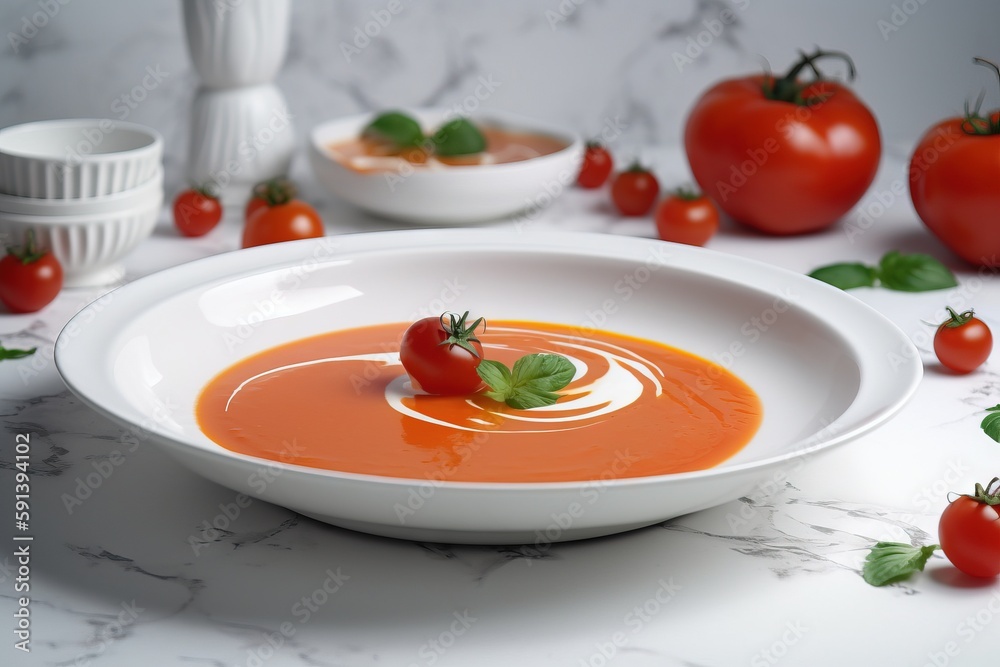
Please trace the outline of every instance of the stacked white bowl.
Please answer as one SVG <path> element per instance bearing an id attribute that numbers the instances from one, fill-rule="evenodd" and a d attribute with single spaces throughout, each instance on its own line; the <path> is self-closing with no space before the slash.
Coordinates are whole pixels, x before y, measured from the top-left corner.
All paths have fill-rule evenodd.
<path id="1" fill-rule="evenodd" d="M 124 272 L 120 262 L 132 249 L 152 233 L 163 202 L 162 138 L 156 131 L 136 124 L 109 120 L 81 119 L 34 122 L 0 129 L 0 237 L 5 245 L 22 245 L 27 230 L 32 228 L 40 247 L 51 249 L 63 267 L 65 287 L 104 285 L 120 280 Z"/>

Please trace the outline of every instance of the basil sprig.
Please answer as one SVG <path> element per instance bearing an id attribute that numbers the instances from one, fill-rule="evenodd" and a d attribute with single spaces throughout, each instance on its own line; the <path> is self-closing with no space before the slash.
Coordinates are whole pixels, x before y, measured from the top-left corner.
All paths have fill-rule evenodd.
<path id="1" fill-rule="evenodd" d="M 490 388 L 482 394 L 516 409 L 530 409 L 554 404 L 560 396 L 555 392 L 564 387 L 574 378 L 575 368 L 571 362 L 561 355 L 537 353 L 523 356 L 515 362 L 512 369 L 498 361 L 483 359 L 477 367 L 477 374 Z"/>
<path id="2" fill-rule="evenodd" d="M 812 271 L 809 276 L 845 290 L 860 287 L 874 287 L 880 285 L 890 290 L 913 292 L 920 292 L 951 288 L 957 286 L 957 280 L 951 271 L 939 261 L 932 256 L 920 253 L 904 254 L 897 251 L 890 251 L 881 258 L 878 266 L 870 266 L 860 263 L 841 263 L 824 266 Z"/>

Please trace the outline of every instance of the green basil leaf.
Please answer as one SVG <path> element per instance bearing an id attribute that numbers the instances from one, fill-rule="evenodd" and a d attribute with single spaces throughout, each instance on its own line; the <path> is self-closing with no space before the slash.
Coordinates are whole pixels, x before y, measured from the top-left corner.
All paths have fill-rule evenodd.
<path id="1" fill-rule="evenodd" d="M 917 292 L 929 291 L 949 288 L 957 286 L 957 282 L 952 272 L 933 256 L 918 253 L 910 254 L 903 254 L 897 251 L 891 251 L 884 256 L 880 263 L 878 274 L 881 283 L 887 288 L 900 291 Z"/>
<path id="2" fill-rule="evenodd" d="M 995 441 L 1000 442 L 1000 404 L 986 410 L 990 413 L 983 419 L 980 426 L 987 436 L 991 437 Z"/>
<path id="3" fill-rule="evenodd" d="M 518 359 L 511 370 L 501 363 L 493 360 L 482 360 L 477 367 L 477 373 L 491 390 L 483 393 L 488 397 L 518 409 L 530 409 L 554 404 L 560 396 L 555 391 L 564 387 L 570 382 L 575 374 L 575 367 L 567 358 L 554 354 L 529 354 Z"/>
<path id="4" fill-rule="evenodd" d="M 438 155 L 447 157 L 473 154 L 483 152 L 486 148 L 486 140 L 480 131 L 470 122 L 464 118 L 455 118 L 441 126 L 430 139 L 435 144 L 435 150 Z"/>
<path id="5" fill-rule="evenodd" d="M 575 374 L 575 368 L 571 362 L 563 356 L 554 354 L 530 354 L 522 357 L 514 363 L 512 375 L 512 383 L 515 389 L 527 388 L 544 392 L 553 392 L 566 386 L 572 379 Z"/>
<path id="6" fill-rule="evenodd" d="M 419 146 L 424 140 L 424 134 L 418 122 L 411 117 L 401 112 L 386 112 L 378 116 L 366 126 L 362 132 L 362 136 L 391 144 L 399 149 Z"/>
<path id="7" fill-rule="evenodd" d="M 0 345 L 0 360 L 17 359 L 29 356 L 35 353 L 37 349 L 36 347 L 27 350 L 21 349 L 7 349 Z"/>
<path id="8" fill-rule="evenodd" d="M 908 544 L 891 542 L 878 542 L 867 555 L 863 568 L 863 577 L 866 582 L 874 586 L 881 586 L 904 579 L 916 571 L 922 571 L 928 559 L 940 546 L 936 545 L 917 547 Z"/>
<path id="9" fill-rule="evenodd" d="M 560 394 L 539 390 L 532 388 L 525 387 L 515 390 L 514 394 L 507 399 L 506 403 L 510 406 L 519 409 L 531 409 L 551 405 L 557 402 Z"/>
<path id="10" fill-rule="evenodd" d="M 482 359 L 477 367 L 477 373 L 484 382 L 493 389 L 499 391 L 511 385 L 512 376 L 510 370 L 502 363 L 494 360 Z"/>
<path id="11" fill-rule="evenodd" d="M 860 287 L 872 287 L 876 284 L 877 273 L 875 269 L 860 263 L 841 263 L 821 267 L 811 272 L 809 276 L 844 290 Z"/>

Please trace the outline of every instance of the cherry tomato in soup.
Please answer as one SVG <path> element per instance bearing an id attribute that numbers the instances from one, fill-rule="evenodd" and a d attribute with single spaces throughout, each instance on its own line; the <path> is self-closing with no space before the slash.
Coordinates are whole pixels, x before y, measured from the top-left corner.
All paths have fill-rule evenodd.
<path id="1" fill-rule="evenodd" d="M 1000 205 L 1000 111 L 995 111 L 984 117 L 976 109 L 967 112 L 965 117 L 944 120 L 930 128 L 918 142 L 910 161 L 909 174 L 910 196 L 918 216 L 927 227 L 946 247 L 972 265 L 1000 266 L 1000 221 L 997 217 Z M 1000 71 L 995 64 L 977 57 L 976 62 L 991 67 L 1000 78 Z"/>
<path id="2" fill-rule="evenodd" d="M 222 205 L 218 197 L 207 187 L 187 189 L 178 194 L 173 203 L 173 215 L 175 226 L 182 235 L 188 237 L 199 237 L 206 234 L 217 226 L 223 215 Z"/>
<path id="3" fill-rule="evenodd" d="M 44 251 L 36 249 L 33 231 L 28 230 L 24 247 L 8 247 L 8 253 L 0 261 L 0 299 L 11 313 L 27 313 L 39 311 L 55 299 L 63 286 L 63 272 L 61 264 L 51 251 Z"/>
<path id="4" fill-rule="evenodd" d="M 589 189 L 598 188 L 606 182 L 613 169 L 613 159 L 610 153 L 602 144 L 591 142 L 587 144 L 582 166 L 577 180 L 578 186 Z"/>
<path id="5" fill-rule="evenodd" d="M 662 240 L 699 246 L 703 246 L 716 232 L 719 226 L 719 213 L 714 203 L 704 195 L 683 189 L 679 189 L 670 194 L 656 206 L 655 220 L 659 236 Z"/>
<path id="6" fill-rule="evenodd" d="M 881 153 L 880 133 L 873 114 L 845 85 L 820 77 L 815 61 L 833 56 L 847 61 L 851 79 L 855 73 L 852 61 L 843 53 L 817 50 L 804 56 L 782 78 L 761 75 L 725 80 L 708 89 L 694 105 L 685 124 L 684 142 L 689 165 L 698 184 L 726 213 L 739 222 L 768 234 L 785 235 L 812 232 L 832 225 L 861 199 L 876 175 Z M 799 82 L 798 75 L 807 67 L 818 75 L 812 82 Z"/>
<path id="7" fill-rule="evenodd" d="M 945 554 L 955 567 L 970 576 L 988 578 L 1000 575 L 1000 479 L 994 478 L 985 489 L 978 483 L 974 494 L 959 496 L 946 507 L 939 521 L 939 542 Z"/>
<path id="8" fill-rule="evenodd" d="M 644 216 L 651 210 L 657 199 L 660 191 L 659 182 L 651 171 L 636 163 L 625 171 L 618 174 L 613 181 L 611 190 L 612 202 L 621 214 L 625 216 Z"/>
<path id="9" fill-rule="evenodd" d="M 400 360 L 415 389 L 431 394 L 444 395 L 462 395 L 474 393 L 483 387 L 483 383 L 476 370 L 483 356 L 483 348 L 476 336 L 476 330 L 483 322 L 482 317 L 470 324 L 466 323 L 469 312 L 460 315 L 446 312 L 439 317 L 428 317 L 417 321 L 404 332 L 400 348 Z"/>
<path id="10" fill-rule="evenodd" d="M 991 353 L 993 341 L 989 327 L 970 310 L 960 314 L 948 307 L 950 318 L 938 326 L 933 342 L 934 351 L 942 365 L 958 373 L 969 373 L 985 363 Z"/>

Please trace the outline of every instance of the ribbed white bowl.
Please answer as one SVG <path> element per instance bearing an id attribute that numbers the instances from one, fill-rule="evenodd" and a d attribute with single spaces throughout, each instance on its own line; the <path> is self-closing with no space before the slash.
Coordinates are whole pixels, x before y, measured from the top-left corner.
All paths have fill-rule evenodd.
<path id="1" fill-rule="evenodd" d="M 135 209 L 144 206 L 154 199 L 162 198 L 163 182 L 163 171 L 158 167 L 156 172 L 142 184 L 129 190 L 101 196 L 81 199 L 46 199 L 0 194 L 0 213 L 40 216 L 88 216 L 100 214 L 111 214 Z"/>
<path id="2" fill-rule="evenodd" d="M 136 188 L 151 179 L 160 168 L 163 149 L 163 138 L 154 130 L 136 124 L 104 119 L 76 119 L 34 122 L 0 129 L 0 194 L 45 199 L 85 199 L 103 196 Z"/>
<path id="3" fill-rule="evenodd" d="M 0 212 L 0 235 L 6 243 L 20 244 L 29 228 L 33 230 L 40 245 L 51 249 L 64 269 L 64 287 L 104 285 L 118 281 L 125 273 L 120 261 L 153 231 L 162 203 L 162 188 L 140 205 L 115 213 L 55 216 L 28 215 Z"/>

